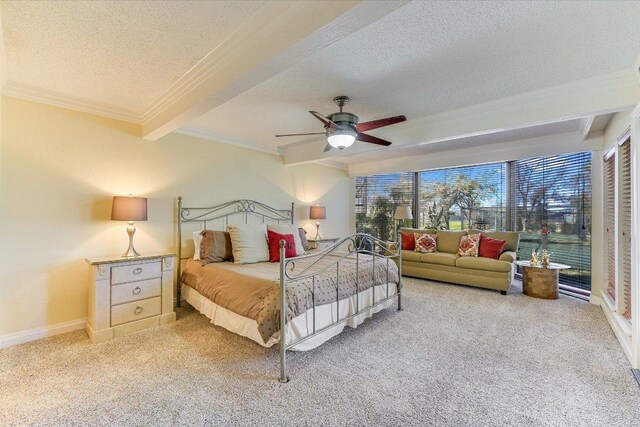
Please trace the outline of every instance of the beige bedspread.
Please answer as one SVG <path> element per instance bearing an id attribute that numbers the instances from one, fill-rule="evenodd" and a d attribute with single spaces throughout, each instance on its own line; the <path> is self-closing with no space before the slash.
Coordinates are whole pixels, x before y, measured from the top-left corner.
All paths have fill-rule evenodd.
<path id="1" fill-rule="evenodd" d="M 240 315 L 256 320 L 260 333 L 265 342 L 279 330 L 280 308 L 279 263 L 262 263 L 238 265 L 229 262 L 213 263 L 202 266 L 201 261 L 187 260 L 181 277 L 181 281 L 215 303 Z M 394 261 L 379 258 L 375 259 L 375 275 L 374 273 L 372 256 L 359 254 L 358 280 L 356 282 L 356 263 L 354 255 L 340 261 L 339 274 L 339 298 L 343 299 L 355 295 L 356 290 L 361 291 L 371 288 L 372 284 L 379 285 L 387 283 L 387 265 L 388 267 L 388 281 L 392 286 L 398 284 L 398 270 Z M 314 295 L 312 279 L 308 278 L 296 280 L 288 279 L 286 289 L 287 321 L 312 308 Z M 315 272 L 328 265 L 332 265 L 329 271 L 316 275 L 315 292 L 316 306 L 336 302 L 336 274 L 335 262 L 341 256 L 337 254 L 329 256 L 314 268 Z M 317 258 L 296 261 L 294 272 L 300 272 Z"/>

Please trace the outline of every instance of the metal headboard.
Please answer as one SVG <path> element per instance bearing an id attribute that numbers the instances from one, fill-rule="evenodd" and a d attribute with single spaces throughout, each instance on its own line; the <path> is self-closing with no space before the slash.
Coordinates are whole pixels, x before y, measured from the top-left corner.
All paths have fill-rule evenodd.
<path id="1" fill-rule="evenodd" d="M 241 216 L 244 223 L 247 223 L 250 217 L 258 217 L 262 222 L 271 221 L 278 224 L 283 223 L 287 223 L 294 224 L 294 203 L 291 203 L 291 209 L 278 209 L 257 201 L 246 199 L 241 199 L 232 201 L 209 207 L 183 207 L 181 195 L 178 199 L 178 258 L 177 273 L 178 277 L 177 306 L 180 307 L 180 295 L 181 291 L 180 286 L 182 251 L 182 226 L 186 223 L 199 223 L 202 227 L 202 229 L 206 229 L 208 222 L 223 220 L 226 227 L 230 216 Z"/>

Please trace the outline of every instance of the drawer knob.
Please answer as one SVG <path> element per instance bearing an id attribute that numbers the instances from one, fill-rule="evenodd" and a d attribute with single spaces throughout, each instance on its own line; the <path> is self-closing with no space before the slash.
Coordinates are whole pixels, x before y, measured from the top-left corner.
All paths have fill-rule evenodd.
<path id="1" fill-rule="evenodd" d="M 141 313 L 143 310 L 143 309 L 141 306 L 137 306 L 134 311 L 134 312 L 136 315 Z"/>
<path id="2" fill-rule="evenodd" d="M 140 294 L 141 290 L 142 289 L 138 286 L 136 286 L 132 291 L 133 294 L 136 295 Z"/>
<path id="3" fill-rule="evenodd" d="M 140 274 L 142 272 L 142 268 L 140 267 L 138 267 L 133 270 L 133 274 L 136 275 Z"/>

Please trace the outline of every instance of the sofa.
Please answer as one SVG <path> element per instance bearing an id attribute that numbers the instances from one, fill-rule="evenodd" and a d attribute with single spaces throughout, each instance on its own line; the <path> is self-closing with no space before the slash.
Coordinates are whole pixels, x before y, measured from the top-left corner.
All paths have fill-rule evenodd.
<path id="1" fill-rule="evenodd" d="M 402 250 L 402 275 L 407 276 L 478 287 L 497 290 L 505 296 L 514 277 L 516 267 L 514 263 L 519 245 L 519 234 L 516 232 L 468 230 L 456 231 L 448 230 L 401 228 L 401 233 L 423 233 L 436 234 L 437 252 L 423 253 L 410 250 Z M 506 241 L 503 250 L 498 259 L 457 255 L 460 240 L 463 235 L 481 233 L 488 237 Z"/>

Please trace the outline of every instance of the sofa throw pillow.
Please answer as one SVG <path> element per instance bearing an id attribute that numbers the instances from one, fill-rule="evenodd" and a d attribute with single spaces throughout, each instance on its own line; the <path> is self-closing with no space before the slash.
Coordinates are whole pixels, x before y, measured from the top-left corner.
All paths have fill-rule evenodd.
<path id="1" fill-rule="evenodd" d="M 501 254 L 506 243 L 506 240 L 495 239 L 481 234 L 480 238 L 479 247 L 479 256 L 498 260 Z"/>
<path id="2" fill-rule="evenodd" d="M 415 240 L 415 236 L 414 233 L 402 233 L 402 250 L 416 251 L 415 250 L 416 244 Z"/>
<path id="3" fill-rule="evenodd" d="M 415 252 L 428 253 L 437 252 L 437 241 L 436 243 L 437 236 L 433 234 L 421 233 L 414 233 L 415 247 Z"/>
<path id="4" fill-rule="evenodd" d="M 307 233 L 305 229 L 299 226 L 298 230 L 301 243 L 305 253 L 306 252 L 310 249 L 310 246 L 306 237 Z"/>
<path id="5" fill-rule="evenodd" d="M 194 252 L 193 259 L 196 260 L 201 260 L 201 244 L 203 237 L 201 233 L 201 231 L 194 231 L 193 234 Z"/>
<path id="6" fill-rule="evenodd" d="M 220 262 L 233 260 L 232 244 L 229 232 L 208 230 L 204 230 L 201 232 L 202 240 L 200 246 L 200 257 L 203 265 L 210 263 Z"/>
<path id="7" fill-rule="evenodd" d="M 231 240 L 234 263 L 240 264 L 244 264 L 262 262 L 269 260 L 269 249 L 267 241 L 267 229 L 265 224 L 237 224 L 235 225 L 228 225 L 227 227 Z"/>
<path id="8" fill-rule="evenodd" d="M 461 237 L 457 254 L 459 256 L 468 256 L 477 257 L 479 252 L 479 248 L 480 234 L 472 234 L 468 235 L 465 235 Z"/>
<path id="9" fill-rule="evenodd" d="M 285 256 L 288 260 L 288 258 L 292 258 L 297 256 L 296 249 L 295 238 L 293 234 L 280 234 L 270 230 L 268 230 L 269 254 L 269 261 L 272 263 L 280 262 L 280 241 L 285 239 Z"/>
<path id="10" fill-rule="evenodd" d="M 298 230 L 298 227 L 290 224 L 267 224 L 267 230 L 270 230 L 279 234 L 290 234 L 294 236 L 296 248 L 297 255 L 305 255 L 305 250 L 301 240 L 300 234 Z"/>

